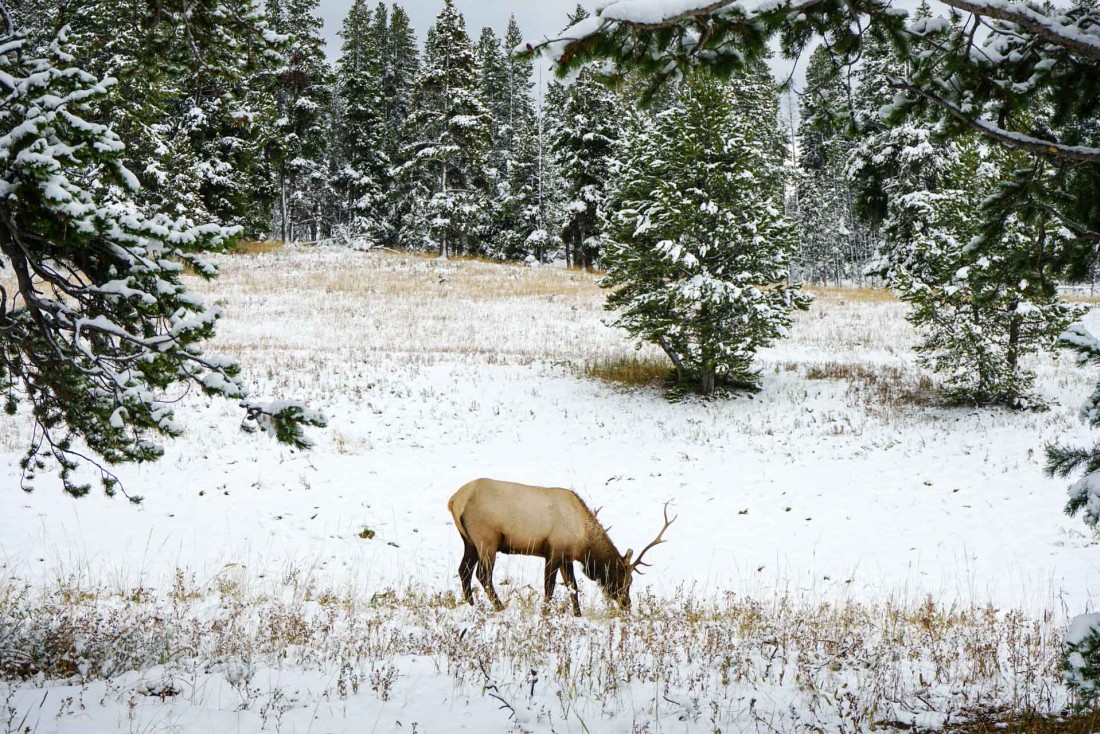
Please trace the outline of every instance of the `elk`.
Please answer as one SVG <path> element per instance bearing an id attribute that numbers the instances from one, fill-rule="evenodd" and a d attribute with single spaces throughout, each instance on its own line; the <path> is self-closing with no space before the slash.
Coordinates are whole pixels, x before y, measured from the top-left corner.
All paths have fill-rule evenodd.
<path id="1" fill-rule="evenodd" d="M 538 556 L 544 559 L 544 612 L 548 609 L 559 570 L 564 584 L 571 588 L 572 614 L 581 616 L 573 563 L 579 562 L 586 576 L 599 583 L 605 592 L 625 611 L 630 611 L 630 588 L 633 574 L 649 564 L 641 561 L 647 551 L 664 541 L 663 534 L 676 518 L 669 519 L 667 501 L 664 508 L 664 525 L 654 540 L 632 560 L 633 550 L 620 554 L 593 512 L 576 493 L 568 489 L 533 486 L 482 478 L 466 483 L 449 499 L 448 506 L 464 545 L 464 553 L 458 569 L 464 600 L 473 605 L 472 578 L 476 569 L 478 579 L 495 609 L 499 611 L 503 606 L 493 586 L 493 571 L 497 553 Z"/>

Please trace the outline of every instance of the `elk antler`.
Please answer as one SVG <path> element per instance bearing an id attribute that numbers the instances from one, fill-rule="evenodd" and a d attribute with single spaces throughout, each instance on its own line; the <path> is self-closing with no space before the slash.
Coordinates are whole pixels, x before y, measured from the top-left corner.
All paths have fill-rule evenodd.
<path id="1" fill-rule="evenodd" d="M 660 544 L 666 542 L 663 538 L 663 534 L 668 528 L 679 516 L 675 516 L 670 521 L 667 512 L 669 502 L 666 502 L 663 509 L 664 523 L 662 528 L 654 540 L 642 549 L 635 560 L 630 565 L 632 572 L 640 566 L 651 566 L 651 564 L 643 563 L 642 559 L 646 552 L 655 546 Z M 641 570 L 636 573 L 642 574 Z"/>

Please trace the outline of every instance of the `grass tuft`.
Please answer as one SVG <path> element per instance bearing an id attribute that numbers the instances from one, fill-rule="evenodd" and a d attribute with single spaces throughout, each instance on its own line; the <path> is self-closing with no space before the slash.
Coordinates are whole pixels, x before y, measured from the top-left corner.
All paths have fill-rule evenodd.
<path id="1" fill-rule="evenodd" d="M 674 381 L 675 375 L 672 366 L 666 358 L 653 356 L 621 355 L 612 355 L 586 360 L 584 364 L 584 377 L 592 379 L 597 379 L 634 386 L 664 385 Z"/>
<path id="2" fill-rule="evenodd" d="M 889 365 L 874 365 L 866 363 L 829 361 L 821 363 L 812 363 L 804 366 L 804 376 L 809 380 L 840 380 L 848 383 L 848 396 L 871 408 L 915 406 L 927 406 L 933 404 L 937 395 L 934 381 L 929 376 L 907 368 Z"/>

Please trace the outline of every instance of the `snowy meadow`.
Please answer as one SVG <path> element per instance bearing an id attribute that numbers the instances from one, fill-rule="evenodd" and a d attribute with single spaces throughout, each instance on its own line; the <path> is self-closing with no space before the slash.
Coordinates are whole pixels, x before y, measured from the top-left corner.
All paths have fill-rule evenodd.
<path id="1" fill-rule="evenodd" d="M 75 501 L 43 478 L 32 495 L 17 490 L 29 421 L 0 423 L 3 483 L 12 495 L 0 520 L 0 724 L 7 732 L 207 731 L 360 732 L 527 731 L 531 732 L 832 731 L 945 727 L 987 710 L 1061 711 L 1069 702 L 1058 671 L 1066 620 L 1092 608 L 1100 583 L 1096 541 L 1081 522 L 1063 515 L 1066 482 L 1042 476 L 1042 446 L 1057 438 L 1092 443 L 1076 412 L 1096 379 L 1065 355 L 1036 360 L 1040 391 L 1052 404 L 1044 413 L 944 407 L 915 363 L 904 305 L 876 290 L 823 290 L 782 342 L 761 352 L 762 392 L 726 400 L 669 402 L 658 384 L 642 384 L 663 356 L 604 325 L 603 296 L 592 273 L 321 247 L 226 256 L 216 285 L 193 284 L 227 313 L 210 350 L 240 359 L 257 394 L 302 399 L 329 417 L 311 452 L 298 452 L 238 429 L 237 406 L 192 394 L 179 396 L 186 433 L 157 464 L 120 469 L 126 492 L 145 497 L 141 505 L 95 495 Z M 541 560 L 501 556 L 495 578 L 508 607 L 501 613 L 459 605 L 456 572 L 462 546 L 445 504 L 459 485 L 480 476 L 573 489 L 596 508 L 620 549 L 645 545 L 659 529 L 664 501 L 679 518 L 648 558 L 655 566 L 635 582 L 635 612 L 621 617 L 592 582 L 582 580 L 581 619 L 567 616 L 563 591 L 551 616 L 540 615 Z M 600 378 L 619 372 L 634 376 L 629 384 Z"/>

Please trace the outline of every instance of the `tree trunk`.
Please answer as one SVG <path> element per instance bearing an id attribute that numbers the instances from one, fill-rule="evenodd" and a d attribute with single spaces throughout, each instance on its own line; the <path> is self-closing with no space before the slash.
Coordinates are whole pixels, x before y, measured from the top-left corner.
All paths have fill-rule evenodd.
<path id="1" fill-rule="evenodd" d="M 1019 350 L 1020 332 L 1022 324 L 1022 318 L 1016 311 L 1014 306 L 1010 322 L 1006 358 L 1014 385 L 1018 369 Z M 1008 397 L 1012 400 L 1018 396 L 1014 387 L 1012 392 Z"/>
<path id="2" fill-rule="evenodd" d="M 280 170 L 280 240 L 286 243 L 288 232 L 287 192 L 285 170 Z"/>
<path id="3" fill-rule="evenodd" d="M 700 377 L 700 381 L 701 394 L 704 396 L 709 396 L 713 394 L 716 386 L 716 372 L 713 364 L 704 364 Z"/>
<path id="4" fill-rule="evenodd" d="M 665 353 L 673 364 L 677 374 L 677 383 L 682 384 L 685 380 L 685 370 L 682 362 L 678 355 L 671 349 L 664 337 L 658 337 L 657 342 L 660 347 Z"/>
<path id="5" fill-rule="evenodd" d="M 448 256 L 447 247 L 447 230 L 446 227 L 443 231 L 440 239 L 439 254 L 440 259 L 446 260 Z M 446 164 L 441 162 L 441 192 L 446 200 L 447 187 Z"/>

